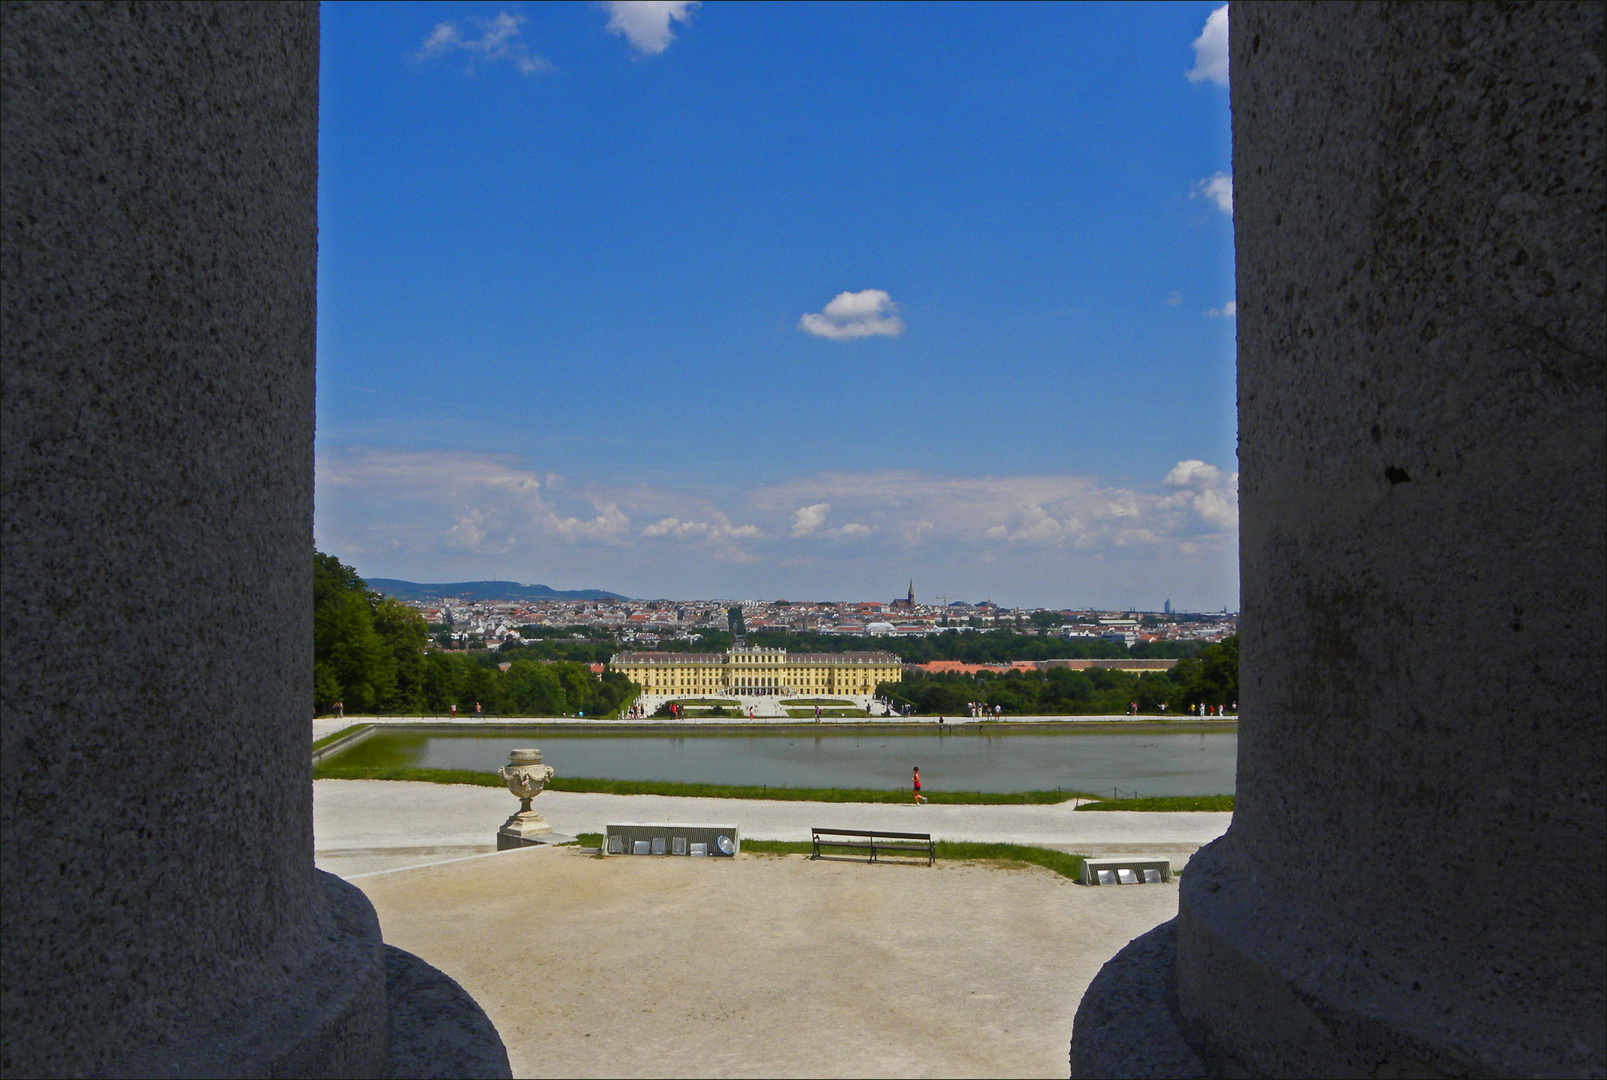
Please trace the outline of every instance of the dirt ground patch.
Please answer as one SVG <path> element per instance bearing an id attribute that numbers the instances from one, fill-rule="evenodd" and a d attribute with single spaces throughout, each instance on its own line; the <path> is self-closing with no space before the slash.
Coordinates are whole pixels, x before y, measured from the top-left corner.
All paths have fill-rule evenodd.
<path id="1" fill-rule="evenodd" d="M 418 954 L 459 981 L 485 1008 L 507 1044 L 515 1076 L 1066 1076 L 1072 1020 L 1083 991 L 1101 966 L 1127 941 L 1177 913 L 1177 885 L 1087 889 L 1039 868 L 1001 869 L 979 864 L 878 864 L 745 854 L 733 860 L 592 858 L 573 848 L 531 848 L 486 858 L 362 877 L 354 881 L 376 905 L 386 941 Z"/>

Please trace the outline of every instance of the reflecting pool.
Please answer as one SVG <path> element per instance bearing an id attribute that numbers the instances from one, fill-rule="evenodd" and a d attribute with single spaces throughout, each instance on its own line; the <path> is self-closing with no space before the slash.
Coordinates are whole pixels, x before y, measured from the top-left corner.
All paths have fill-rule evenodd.
<path id="1" fill-rule="evenodd" d="M 1235 791 L 1237 730 L 1179 732 L 1090 730 L 1016 730 L 966 725 L 949 731 L 896 729 L 751 732 L 599 732 L 550 727 L 384 729 L 332 759 L 344 765 L 450 768 L 494 772 L 514 747 L 538 746 L 558 776 L 797 787 L 888 788 L 907 784 L 912 767 L 920 766 L 924 788 L 998 792 L 1063 789 L 1097 792 L 1114 788 L 1147 796 L 1231 794 Z"/>

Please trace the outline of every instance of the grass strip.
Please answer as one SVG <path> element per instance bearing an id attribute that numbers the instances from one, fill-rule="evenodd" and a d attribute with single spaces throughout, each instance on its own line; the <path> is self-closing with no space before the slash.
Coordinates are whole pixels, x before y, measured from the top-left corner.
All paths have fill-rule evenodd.
<path id="1" fill-rule="evenodd" d="M 937 855 L 941 860 L 983 862 L 1002 867 L 1023 864 L 1042 866 L 1061 876 L 1074 880 L 1080 880 L 1084 856 L 1041 847 L 1003 843 L 960 842 L 938 840 Z M 784 855 L 812 855 L 811 842 L 744 839 L 741 844 L 743 853 Z M 576 838 L 578 846 L 601 849 L 606 841 L 602 833 L 579 833 Z"/>
<path id="2" fill-rule="evenodd" d="M 368 723 L 361 723 L 352 725 L 323 737 L 313 742 L 312 749 L 317 750 L 335 741 L 372 726 Z"/>
<path id="3" fill-rule="evenodd" d="M 1001 867 L 1022 864 L 1041 866 L 1069 879 L 1079 880 L 1085 856 L 1051 849 L 1026 845 L 938 840 L 936 848 L 939 860 L 981 862 Z M 811 842 L 800 842 L 742 839 L 741 846 L 743 853 L 788 855 L 792 854 L 811 855 L 813 850 Z"/>
<path id="4" fill-rule="evenodd" d="M 1215 795 L 1192 797 L 1159 797 L 1096 801 L 1077 806 L 1076 811 L 1176 812 L 1181 811 L 1233 811 L 1235 797 L 1231 795 Z"/>
<path id="5" fill-rule="evenodd" d="M 327 763 L 314 766 L 313 779 L 389 780 L 469 785 L 500 788 L 505 784 L 497 774 L 461 769 L 447 769 L 400 766 L 355 766 L 339 764 L 338 755 Z"/>

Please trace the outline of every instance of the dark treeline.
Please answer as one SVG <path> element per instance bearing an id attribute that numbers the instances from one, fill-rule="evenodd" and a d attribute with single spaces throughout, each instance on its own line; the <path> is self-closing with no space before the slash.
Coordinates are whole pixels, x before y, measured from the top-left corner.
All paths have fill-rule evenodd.
<path id="1" fill-rule="evenodd" d="M 1233 706 L 1238 700 L 1238 639 L 1236 635 L 1199 650 L 1196 656 L 1183 659 L 1169 672 L 1134 672 L 1100 669 L 1080 671 L 1057 667 L 1044 671 L 966 674 L 906 672 L 902 682 L 879 684 L 878 692 L 898 705 L 909 704 L 915 713 L 964 716 L 967 702 L 982 702 L 1012 715 L 1082 715 L 1127 713 L 1130 703 L 1137 702 L 1140 712 L 1186 716 L 1197 704 Z"/>
<path id="2" fill-rule="evenodd" d="M 537 657 L 482 650 L 469 654 L 425 653 L 429 627 L 415 609 L 369 590 L 356 571 L 330 556 L 314 553 L 314 714 L 329 713 L 339 701 L 347 714 L 445 714 L 455 705 L 461 714 L 473 714 L 477 703 L 483 714 L 532 716 L 609 715 L 634 696 L 635 688 L 624 676 L 609 671 L 598 680 L 587 665 L 598 657 L 585 652 L 548 663 Z M 602 659 L 613 649 L 604 645 Z M 497 665 L 509 662 L 506 673 Z"/>

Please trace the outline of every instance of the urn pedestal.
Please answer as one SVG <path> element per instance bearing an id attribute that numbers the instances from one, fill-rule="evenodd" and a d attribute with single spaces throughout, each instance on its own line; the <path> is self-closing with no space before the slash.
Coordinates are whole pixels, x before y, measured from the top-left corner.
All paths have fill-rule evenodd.
<path id="1" fill-rule="evenodd" d="M 498 831 L 497 840 L 498 851 L 518 847 L 553 842 L 556 836 L 550 824 L 537 812 L 531 808 L 532 799 L 541 792 L 554 773 L 552 768 L 544 764 L 542 752 L 538 749 L 517 749 L 510 751 L 508 764 L 499 768 L 498 773 L 512 794 L 521 800 L 521 808 L 508 819 Z"/>

